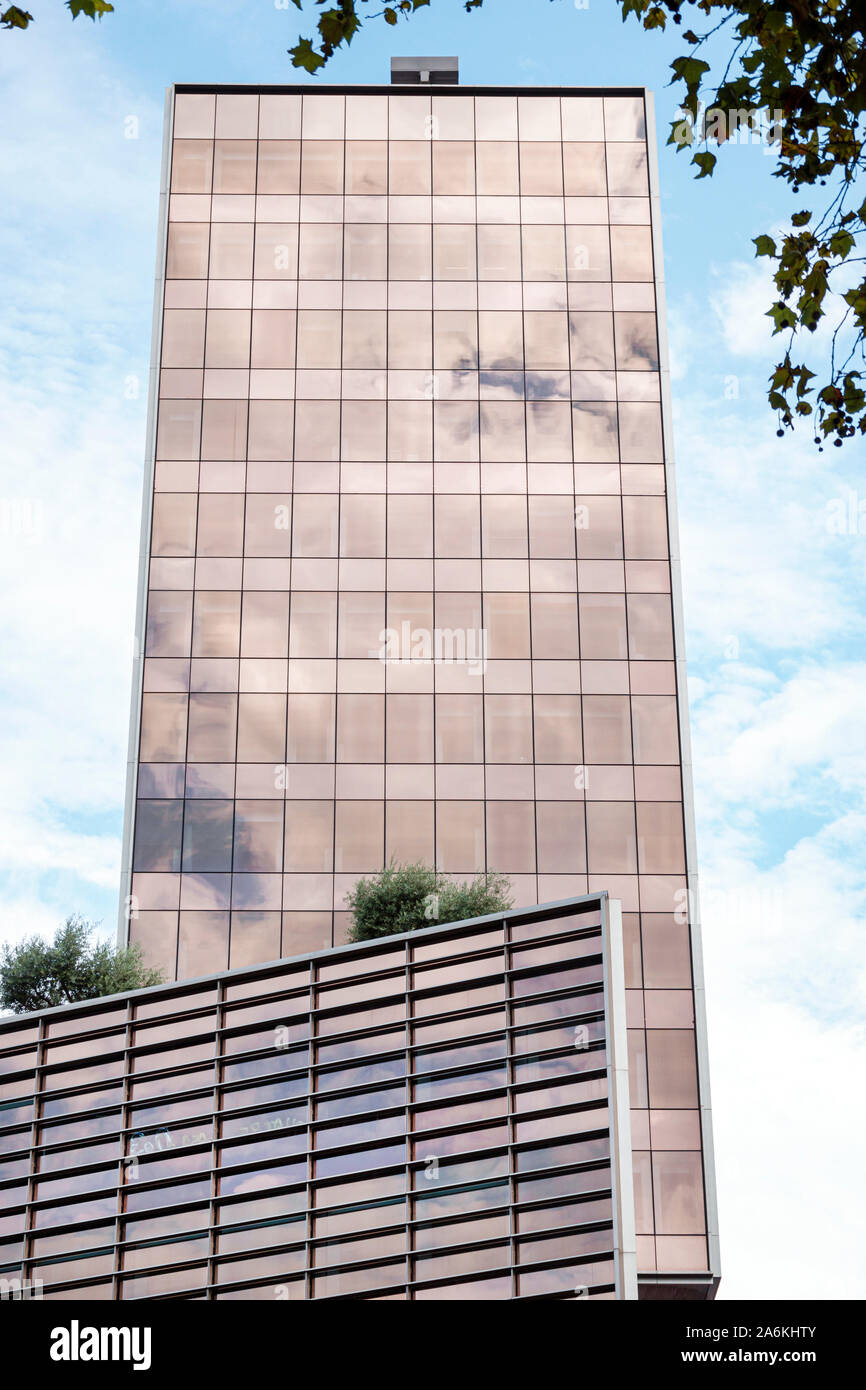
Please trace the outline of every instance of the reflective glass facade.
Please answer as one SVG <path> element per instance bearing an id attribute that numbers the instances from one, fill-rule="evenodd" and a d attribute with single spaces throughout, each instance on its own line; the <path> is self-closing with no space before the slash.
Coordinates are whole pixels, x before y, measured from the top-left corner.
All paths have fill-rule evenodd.
<path id="1" fill-rule="evenodd" d="M 395 1300 L 636 1297 L 619 915 L 597 897 L 443 928 L 240 971 L 35 1015 L 0 1026 L 0 1280 L 21 1280 L 45 1299 L 301 1299 L 347 1297 Z"/>
<path id="2" fill-rule="evenodd" d="M 124 875 L 124 930 L 171 979 L 243 967 L 346 941 L 345 891 L 388 860 L 426 860 L 459 879 L 488 868 L 509 875 L 519 906 L 605 890 L 622 903 L 629 1010 L 640 1269 L 674 1285 L 703 1287 L 716 1259 L 699 941 L 696 927 L 688 754 L 652 102 L 644 90 L 319 87 L 172 89 L 167 107 L 163 246 L 159 255 L 150 472 L 146 484 L 141 610 Z"/>

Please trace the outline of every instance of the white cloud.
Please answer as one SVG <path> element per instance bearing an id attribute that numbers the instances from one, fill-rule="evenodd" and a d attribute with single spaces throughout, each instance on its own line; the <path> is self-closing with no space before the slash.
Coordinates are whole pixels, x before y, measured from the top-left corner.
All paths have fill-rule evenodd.
<path id="1" fill-rule="evenodd" d="M 667 329 L 670 373 L 672 381 L 681 381 L 687 376 L 692 360 L 692 348 L 694 340 L 693 327 L 693 305 L 678 307 L 669 306 Z"/>
<path id="2" fill-rule="evenodd" d="M 772 416 L 762 399 L 714 400 L 709 394 L 709 381 L 678 388 L 680 411 L 675 434 L 684 590 L 691 653 L 716 661 L 728 657 L 731 638 L 739 644 L 739 659 L 751 662 L 758 647 L 771 654 L 799 652 L 823 659 L 826 642 L 852 639 L 861 629 L 866 535 L 833 533 L 829 504 L 857 490 L 859 462 L 854 449 L 820 453 L 802 434 L 778 440 Z"/>
<path id="3" fill-rule="evenodd" d="M 772 356 L 765 310 L 772 295 L 766 267 L 736 263 L 713 275 L 711 320 L 692 314 L 688 300 L 679 307 L 690 370 L 675 386 L 679 407 L 676 431 L 685 604 L 691 672 L 692 731 L 723 1272 L 722 1298 L 853 1298 L 864 1292 L 861 1185 L 866 1151 L 866 1126 L 856 1106 L 866 1059 L 866 976 L 862 949 L 866 886 L 866 750 L 862 736 L 864 539 L 853 526 L 840 536 L 827 524 L 832 499 L 859 498 L 861 460 L 852 448 L 818 453 L 806 429 L 780 440 L 764 398 L 764 368 Z M 732 399 L 725 396 L 723 375 L 740 361 L 746 362 Z M 719 334 L 732 366 L 718 359 Z"/>
<path id="4" fill-rule="evenodd" d="M 714 288 L 710 297 L 710 304 L 716 316 L 727 349 L 738 356 L 766 356 L 772 329 L 772 322 L 764 316 L 776 296 L 769 260 L 763 259 L 755 263 L 735 261 L 713 268 Z"/>
<path id="5" fill-rule="evenodd" d="M 69 912 L 81 908 L 110 921 L 116 909 L 144 446 L 144 399 L 150 328 L 148 271 L 153 262 L 162 107 L 113 76 L 92 34 L 83 42 L 66 28 L 34 26 L 23 44 L 7 43 L 7 102 L 16 113 L 16 138 L 3 142 L 4 181 L 16 194 L 4 220 L 3 255 L 19 270 L 8 289 L 0 338 L 0 410 L 5 422 L 0 482 L 0 579 L 5 597 L 0 626 L 5 656 L 0 718 L 0 869 L 6 874 L 9 899 L 3 935 L 20 935 L 25 922 L 48 932 Z M 124 139 L 124 118 L 134 112 L 140 120 L 138 140 Z"/>
<path id="6" fill-rule="evenodd" d="M 866 1029 L 863 1024 L 866 983 L 862 952 L 862 919 L 866 885 L 863 863 L 864 823 L 862 818 L 843 819 L 795 846 L 780 863 L 761 874 L 750 861 L 748 845 L 731 836 L 704 836 L 703 928 L 708 999 L 711 1072 L 723 1270 L 723 1298 L 851 1298 L 863 1293 L 863 1207 L 859 1195 L 866 1158 L 866 1120 L 858 1103 L 866 1061 Z"/>
<path id="7" fill-rule="evenodd" d="M 866 1037 L 861 1027 L 818 1025 L 805 1011 L 758 998 L 739 980 L 740 1004 L 735 1014 L 719 1011 L 711 1019 L 714 1104 L 717 1112 L 716 1143 L 722 1270 L 721 1299 L 858 1299 L 866 1292 L 862 1254 L 866 1233 L 861 1196 L 866 1157 L 866 1124 L 859 1101 L 866 1062 Z"/>
<path id="8" fill-rule="evenodd" d="M 697 702 L 693 713 L 693 736 L 700 741 L 702 778 L 712 799 L 725 810 L 740 800 L 762 811 L 816 797 L 815 777 L 826 779 L 828 795 L 862 798 L 866 782 L 866 748 L 862 735 L 863 688 L 866 683 L 866 663 L 850 662 L 824 666 L 809 663 L 783 682 L 764 671 L 753 673 L 734 664 L 720 667 L 718 684 Z"/>

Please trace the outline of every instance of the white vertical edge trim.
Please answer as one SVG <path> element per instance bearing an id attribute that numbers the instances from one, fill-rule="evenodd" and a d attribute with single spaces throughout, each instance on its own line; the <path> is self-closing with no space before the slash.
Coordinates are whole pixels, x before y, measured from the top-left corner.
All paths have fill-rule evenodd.
<path id="1" fill-rule="evenodd" d="M 683 793 L 686 860 L 695 1012 L 696 1046 L 707 1222 L 709 1265 L 716 1282 L 721 1277 L 714 1153 L 711 1112 L 705 987 L 704 983 L 691 748 L 685 648 L 685 633 L 673 439 L 671 387 L 662 240 L 657 139 L 653 92 L 645 90 L 645 98 L 652 234 L 661 376 L 661 397 L 672 594 L 672 600 Z"/>
<path id="2" fill-rule="evenodd" d="M 126 905 L 132 883 L 132 860 L 143 679 L 146 612 L 153 499 L 162 325 L 169 208 L 169 190 L 174 104 L 174 87 L 168 87 L 165 98 L 151 346 L 139 563 L 129 729 L 117 941 L 120 946 L 128 944 L 129 926 Z"/>
<path id="3" fill-rule="evenodd" d="M 608 1077 L 611 1147 L 614 1182 L 614 1232 L 620 1267 L 617 1282 L 617 1298 L 635 1301 L 638 1297 L 634 1187 L 630 1119 L 629 1077 L 626 1017 L 626 1004 L 621 901 L 603 898 L 602 922 L 603 930 L 605 1011 L 607 1020 Z"/>

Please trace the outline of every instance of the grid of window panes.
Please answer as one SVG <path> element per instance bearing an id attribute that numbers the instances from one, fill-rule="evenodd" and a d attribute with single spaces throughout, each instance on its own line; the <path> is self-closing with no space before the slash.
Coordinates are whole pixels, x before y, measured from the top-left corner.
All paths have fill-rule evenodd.
<path id="1" fill-rule="evenodd" d="M 177 93 L 175 109 L 135 862 L 136 936 L 172 975 L 252 963 L 342 940 L 345 888 L 390 858 L 433 861 L 457 876 L 492 867 L 513 877 L 521 902 L 548 901 L 617 882 L 627 910 L 655 911 L 666 911 L 684 872 L 656 322 L 642 96 L 480 96 L 448 94 Z M 425 660 L 410 637 L 390 665 L 376 659 L 384 632 L 459 632 L 469 646 L 487 632 L 486 666 Z"/>
<path id="2" fill-rule="evenodd" d="M 449 932 L 432 927 L 412 938 L 285 963 L 262 977 L 251 970 L 172 991 L 140 992 L 106 1007 L 73 1008 L 0 1029 L 0 1062 L 6 1081 L 0 1121 L 0 1278 L 39 1288 L 43 1298 L 408 1298 L 613 1297 L 615 1276 L 600 904 L 589 900 L 554 918 L 528 914 Z"/>
<path id="3" fill-rule="evenodd" d="M 507 873 L 521 905 L 606 889 L 623 902 L 642 1269 L 704 1271 L 706 1255 L 670 575 L 644 100 L 642 94 L 467 92 L 178 91 L 175 102 L 134 860 L 132 938 L 171 979 L 257 963 L 344 940 L 346 890 L 390 859 L 433 862 L 458 879 L 487 868 Z M 469 648 L 486 634 L 485 661 L 429 660 L 422 637 L 440 632 Z M 398 660 L 379 660 L 382 632 L 395 633 Z M 657 1226 L 659 1193 L 679 1211 Z M 673 1175 L 661 1184 L 652 1167 L 667 1162 Z"/>

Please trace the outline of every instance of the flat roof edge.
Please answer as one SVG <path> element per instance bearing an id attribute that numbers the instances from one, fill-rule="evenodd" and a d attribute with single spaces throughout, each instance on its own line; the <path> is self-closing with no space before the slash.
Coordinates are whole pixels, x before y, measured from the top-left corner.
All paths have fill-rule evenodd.
<path id="1" fill-rule="evenodd" d="M 122 1000 L 158 993 L 181 992 L 193 986 L 212 983 L 229 978 L 236 979 L 245 975 L 267 974 L 300 961 L 311 961 L 364 951 L 388 944 L 423 938 L 434 933 L 455 934 L 461 929 L 535 915 L 563 914 L 570 908 L 596 902 L 604 903 L 610 898 L 606 889 L 546 903 L 507 909 L 503 911 L 398 933 L 352 942 L 264 962 L 215 971 L 203 976 L 196 976 L 63 1004 L 25 1013 L 0 1016 L 0 1031 L 57 1014 L 97 1008 Z"/>
<path id="2" fill-rule="evenodd" d="M 645 86 L 576 86 L 444 84 L 421 85 L 416 83 L 396 84 L 389 83 L 361 84 L 336 83 L 326 84 L 310 81 L 297 83 L 274 84 L 174 83 L 171 89 L 180 94 L 289 94 L 304 93 L 376 95 L 400 94 L 404 86 L 409 94 L 432 92 L 437 95 L 530 95 L 536 93 L 544 95 L 585 96 L 645 96 L 650 89 Z"/>

